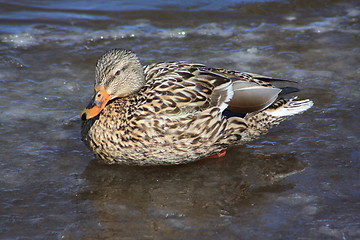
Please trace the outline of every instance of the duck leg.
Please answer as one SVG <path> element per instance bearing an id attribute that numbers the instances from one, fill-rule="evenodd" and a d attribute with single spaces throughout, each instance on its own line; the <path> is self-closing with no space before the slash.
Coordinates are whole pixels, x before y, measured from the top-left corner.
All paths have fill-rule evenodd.
<path id="1" fill-rule="evenodd" d="M 219 152 L 219 153 L 208 156 L 205 158 L 219 158 L 225 156 L 227 151 L 226 149 L 223 150 Z"/>

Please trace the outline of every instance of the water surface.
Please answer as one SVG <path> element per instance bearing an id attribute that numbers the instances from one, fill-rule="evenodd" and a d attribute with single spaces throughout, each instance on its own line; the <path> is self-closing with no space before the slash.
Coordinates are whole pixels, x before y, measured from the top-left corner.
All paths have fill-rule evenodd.
<path id="1" fill-rule="evenodd" d="M 1 161 L 0 166 L 0 239 L 283 239 L 360 239 L 360 151 L 359 147 L 360 61 L 360 8 L 356 1 L 196 1 L 129 1 L 46 1 L 0 1 L 0 100 Z M 183 60 L 194 61 L 210 65 L 295 80 L 301 91 L 298 97 L 313 99 L 315 106 L 302 115 L 292 117 L 265 136 L 249 144 L 230 149 L 226 157 L 216 160 L 205 160 L 184 166 L 143 168 L 122 166 L 110 167 L 98 163 L 80 140 L 80 113 L 90 99 L 94 75 L 94 64 L 101 54 L 113 47 L 131 49 L 136 52 L 144 64 L 160 61 Z"/>

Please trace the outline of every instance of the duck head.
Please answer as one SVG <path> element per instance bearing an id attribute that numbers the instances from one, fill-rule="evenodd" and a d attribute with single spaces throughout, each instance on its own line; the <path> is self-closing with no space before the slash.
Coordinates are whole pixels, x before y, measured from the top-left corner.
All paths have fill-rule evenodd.
<path id="1" fill-rule="evenodd" d="M 98 59 L 96 66 L 94 90 L 94 94 L 90 102 L 81 114 L 81 119 L 84 120 L 92 118 L 98 115 L 110 100 L 120 97 L 125 97 L 137 92 L 144 86 L 145 80 L 143 68 L 135 54 L 128 50 L 114 49 L 107 52 Z"/>

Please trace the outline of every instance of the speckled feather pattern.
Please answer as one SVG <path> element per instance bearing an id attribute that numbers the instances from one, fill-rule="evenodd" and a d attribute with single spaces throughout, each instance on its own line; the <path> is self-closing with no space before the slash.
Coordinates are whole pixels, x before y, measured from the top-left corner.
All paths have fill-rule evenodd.
<path id="1" fill-rule="evenodd" d="M 98 116 L 83 122 L 82 129 L 82 136 L 83 140 L 96 156 L 109 164 L 119 163 L 137 165 L 179 164 L 194 161 L 219 152 L 233 145 L 239 145 L 255 139 L 283 120 L 288 116 L 273 116 L 271 112 L 289 105 L 293 100 L 278 100 L 270 107 L 262 111 L 249 114 L 245 117 L 224 117 L 223 113 L 233 93 L 232 84 L 236 80 L 249 81 L 260 85 L 272 87 L 268 82 L 254 78 L 249 74 L 221 69 L 209 68 L 203 65 L 184 62 L 171 62 L 154 64 L 144 67 L 146 83 L 138 92 L 129 96 L 111 100 Z"/>

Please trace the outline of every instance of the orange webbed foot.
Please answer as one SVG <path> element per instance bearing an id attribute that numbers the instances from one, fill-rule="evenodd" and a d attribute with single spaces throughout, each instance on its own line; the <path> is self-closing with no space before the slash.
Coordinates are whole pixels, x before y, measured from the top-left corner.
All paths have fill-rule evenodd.
<path id="1" fill-rule="evenodd" d="M 220 152 L 219 153 L 208 156 L 205 158 L 218 158 L 222 157 L 226 155 L 226 149 L 225 149 Z"/>

